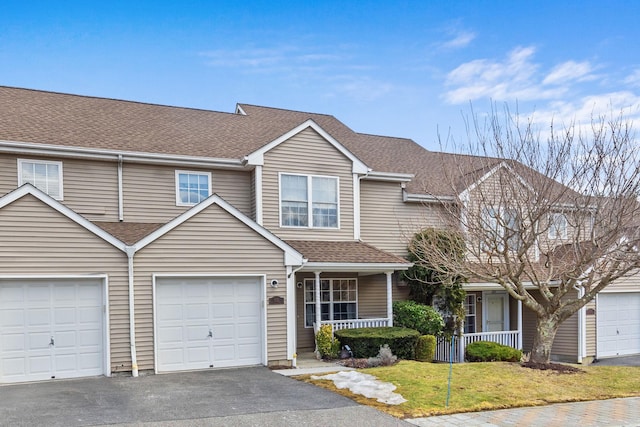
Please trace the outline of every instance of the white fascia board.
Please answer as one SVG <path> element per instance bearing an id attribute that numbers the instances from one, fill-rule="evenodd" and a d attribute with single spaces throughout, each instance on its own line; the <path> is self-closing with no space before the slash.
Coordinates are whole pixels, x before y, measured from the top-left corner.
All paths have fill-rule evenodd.
<path id="1" fill-rule="evenodd" d="M 535 191 L 528 182 L 517 173 L 508 165 L 503 161 L 495 166 L 486 173 L 475 182 L 468 187 L 459 194 L 460 199 L 468 199 L 470 192 L 472 191 L 494 174 L 500 169 L 505 169 L 512 174 L 517 179 L 527 188 L 531 191 Z"/>
<path id="2" fill-rule="evenodd" d="M 350 272 L 373 273 L 381 273 L 400 270 L 406 270 L 411 267 L 414 263 L 338 263 L 316 262 L 307 262 L 300 271 L 305 272 L 309 271 L 332 272 Z"/>
<path id="3" fill-rule="evenodd" d="M 401 182 L 408 182 L 412 180 L 415 176 L 414 174 L 394 173 L 388 172 L 383 172 L 371 171 L 364 176 L 363 175 L 362 179 L 376 181 Z"/>
<path id="4" fill-rule="evenodd" d="M 490 282 L 478 282 L 474 283 L 467 283 L 463 284 L 463 289 L 466 291 L 484 291 L 495 290 L 506 291 L 506 289 L 500 285 L 496 283 Z M 523 282 L 525 289 L 530 290 L 535 290 L 539 288 L 530 282 Z M 549 286 L 552 287 L 557 286 L 557 283 L 549 283 Z"/>
<path id="5" fill-rule="evenodd" d="M 284 261 L 286 265 L 298 266 L 304 264 L 305 260 L 303 256 L 292 247 L 264 228 L 234 207 L 215 194 L 193 207 L 139 241 L 133 246 L 136 253 L 168 232 L 180 225 L 213 204 L 217 205 L 224 210 L 269 241 L 284 252 Z"/>
<path id="6" fill-rule="evenodd" d="M 234 159 L 162 154 L 128 151 L 62 146 L 50 144 L 38 144 L 34 143 L 0 140 L 0 152 L 14 153 L 19 154 L 42 155 L 70 158 L 75 158 L 96 160 L 117 161 L 121 158 L 125 161 L 133 161 L 140 163 L 181 166 L 227 168 L 225 169 L 244 169 L 244 162 L 240 159 Z"/>
<path id="7" fill-rule="evenodd" d="M 0 198 L 0 209 L 27 195 L 31 195 L 76 223 L 120 250 L 126 253 L 126 244 L 111 235 L 96 225 L 89 221 L 66 206 L 30 184 L 24 184 L 15 190 Z"/>
<path id="8" fill-rule="evenodd" d="M 311 119 L 309 119 L 286 133 L 245 157 L 249 165 L 264 165 L 264 154 L 307 128 L 311 128 L 319 134 L 345 156 L 352 161 L 353 165 L 352 169 L 352 173 L 367 174 L 371 169 L 317 124 Z"/>

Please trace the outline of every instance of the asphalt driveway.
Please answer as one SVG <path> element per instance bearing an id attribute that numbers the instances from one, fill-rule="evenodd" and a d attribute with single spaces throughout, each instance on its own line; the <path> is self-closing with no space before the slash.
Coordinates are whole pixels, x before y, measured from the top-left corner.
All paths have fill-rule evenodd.
<path id="1" fill-rule="evenodd" d="M 640 355 L 633 355 L 629 356 L 612 357 L 599 359 L 594 362 L 594 366 L 635 366 L 640 367 Z"/>
<path id="2" fill-rule="evenodd" d="M 156 423 L 169 426 L 196 425 L 247 426 L 326 425 L 375 426 L 390 426 L 409 425 L 404 422 L 326 390 L 276 374 L 263 367 L 206 371 L 144 376 L 138 378 L 122 377 L 107 378 L 101 377 L 73 380 L 61 380 L 37 383 L 0 386 L 0 426 L 28 425 L 67 426 Z"/>

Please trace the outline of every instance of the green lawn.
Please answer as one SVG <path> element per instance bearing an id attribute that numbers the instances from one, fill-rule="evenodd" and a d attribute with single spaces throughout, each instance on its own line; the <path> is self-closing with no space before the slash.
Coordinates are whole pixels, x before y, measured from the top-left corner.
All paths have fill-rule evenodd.
<path id="1" fill-rule="evenodd" d="M 394 366 L 361 370 L 397 386 L 397 390 L 408 402 L 395 406 L 382 404 L 334 387 L 331 381 L 306 381 L 333 390 L 398 417 L 418 417 L 439 414 L 540 405 L 551 403 L 600 399 L 617 397 L 640 396 L 640 367 L 579 366 L 585 372 L 572 374 L 528 369 L 514 363 L 499 362 L 454 364 L 449 407 L 445 407 L 449 364 L 423 363 L 412 361 L 403 361 Z"/>

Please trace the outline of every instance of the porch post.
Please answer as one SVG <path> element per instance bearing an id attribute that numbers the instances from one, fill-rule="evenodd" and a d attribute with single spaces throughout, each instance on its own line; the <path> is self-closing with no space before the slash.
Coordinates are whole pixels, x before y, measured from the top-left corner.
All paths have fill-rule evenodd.
<path id="1" fill-rule="evenodd" d="M 523 331 L 522 318 L 522 301 L 518 299 L 517 304 L 517 318 L 518 340 L 518 350 L 522 350 L 523 347 L 522 342 L 523 338 L 522 335 Z"/>
<path id="2" fill-rule="evenodd" d="M 321 312 L 320 289 L 320 272 L 316 270 L 315 275 L 315 284 L 314 288 L 315 292 L 315 315 L 316 331 L 319 329 L 321 320 Z"/>
<path id="3" fill-rule="evenodd" d="M 386 276 L 386 280 L 387 302 L 387 310 L 388 326 L 393 327 L 393 311 L 392 304 L 393 300 L 392 289 L 392 276 L 393 272 L 385 272 Z"/>

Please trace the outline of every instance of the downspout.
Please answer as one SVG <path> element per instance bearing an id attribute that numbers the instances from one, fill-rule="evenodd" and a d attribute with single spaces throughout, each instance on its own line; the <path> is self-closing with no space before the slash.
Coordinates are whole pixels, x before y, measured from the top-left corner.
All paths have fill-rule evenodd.
<path id="1" fill-rule="evenodd" d="M 118 165 L 117 169 L 118 179 L 118 218 L 121 223 L 124 219 L 123 195 L 123 158 L 122 154 L 118 154 Z"/>
<path id="2" fill-rule="evenodd" d="M 135 250 L 135 246 L 127 246 L 125 247 L 128 260 L 128 278 L 129 300 L 129 312 L 130 334 L 130 345 L 132 368 L 132 377 L 138 377 L 138 372 L 137 355 L 135 341 L 136 343 L 135 330 L 135 318 L 134 295 L 134 265 L 133 265 Z"/>
<path id="3" fill-rule="evenodd" d="M 586 327 L 586 317 L 585 315 L 586 307 L 583 306 L 578 312 L 578 352 L 577 363 L 582 364 L 583 358 L 586 353 L 585 344 L 586 346 L 586 339 L 585 335 Z M 572 286 L 578 293 L 578 298 L 582 298 L 585 292 L 584 287 L 577 285 Z"/>

